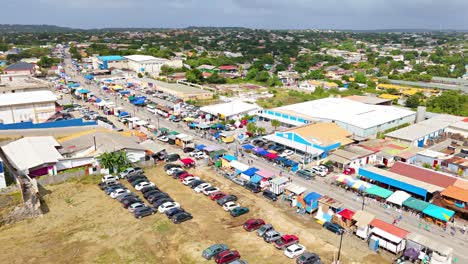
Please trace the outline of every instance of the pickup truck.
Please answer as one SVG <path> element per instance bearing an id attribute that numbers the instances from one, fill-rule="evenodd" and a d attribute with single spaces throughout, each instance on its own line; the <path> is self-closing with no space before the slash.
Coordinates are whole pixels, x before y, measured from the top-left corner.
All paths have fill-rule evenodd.
<path id="1" fill-rule="evenodd" d="M 293 235 L 283 235 L 282 237 L 274 242 L 276 248 L 279 249 L 283 249 L 299 242 L 299 238 L 297 236 Z"/>
<path id="2" fill-rule="evenodd" d="M 119 172 L 119 177 L 122 178 L 126 178 L 130 176 L 141 174 L 143 173 L 143 170 L 141 168 L 137 167 L 133 168 L 128 168 L 123 171 L 120 174 Z"/>

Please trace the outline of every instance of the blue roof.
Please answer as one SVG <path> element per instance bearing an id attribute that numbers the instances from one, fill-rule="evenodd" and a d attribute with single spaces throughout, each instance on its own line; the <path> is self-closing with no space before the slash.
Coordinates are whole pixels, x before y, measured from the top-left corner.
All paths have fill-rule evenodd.
<path id="1" fill-rule="evenodd" d="M 82 94 L 89 93 L 90 93 L 90 90 L 85 89 L 81 89 L 77 91 Z"/>
<path id="2" fill-rule="evenodd" d="M 258 183 L 264 178 L 258 175 L 255 175 L 250 178 L 250 182 L 257 183 Z"/>
<path id="3" fill-rule="evenodd" d="M 255 147 L 249 144 L 245 144 L 247 145 L 243 145 L 242 147 L 247 150 L 253 149 Z"/>
<path id="4" fill-rule="evenodd" d="M 143 105 L 145 103 L 145 99 L 141 98 L 133 101 L 132 100 L 132 104 L 137 105 Z"/>
<path id="5" fill-rule="evenodd" d="M 319 199 L 319 198 L 323 196 L 322 195 L 315 192 L 312 192 L 308 194 L 304 197 L 304 201 L 308 204 L 310 204 L 311 201 L 315 201 Z"/>
<path id="6" fill-rule="evenodd" d="M 123 111 L 119 113 L 119 117 L 124 116 L 129 116 L 129 113 L 124 111 Z"/>
<path id="7" fill-rule="evenodd" d="M 230 162 L 234 160 L 238 160 L 237 159 L 235 156 L 227 154 L 226 154 L 222 157 L 225 159 L 229 161 Z"/>
<path id="8" fill-rule="evenodd" d="M 452 218 L 454 214 L 454 211 L 444 208 L 431 204 L 429 204 L 423 211 L 423 213 L 427 215 L 446 222 Z"/>
<path id="9" fill-rule="evenodd" d="M 254 168 L 256 167 L 252 167 L 243 172 L 243 174 L 247 175 L 248 176 L 252 176 L 260 169 Z"/>
<path id="10" fill-rule="evenodd" d="M 132 93 L 128 90 L 123 90 L 125 91 L 120 91 L 119 94 L 125 95 L 128 94 Z"/>
<path id="11" fill-rule="evenodd" d="M 116 61 L 125 60 L 125 58 L 121 56 L 116 55 L 113 55 L 109 56 L 98 56 L 98 60 L 99 59 L 102 61 Z"/>
<path id="12" fill-rule="evenodd" d="M 263 150 L 257 153 L 258 154 L 259 154 L 263 156 L 265 156 L 271 153 L 265 150 Z"/>
<path id="13" fill-rule="evenodd" d="M 206 146 L 202 144 L 198 145 L 195 147 L 195 148 L 199 150 L 203 150 Z"/>

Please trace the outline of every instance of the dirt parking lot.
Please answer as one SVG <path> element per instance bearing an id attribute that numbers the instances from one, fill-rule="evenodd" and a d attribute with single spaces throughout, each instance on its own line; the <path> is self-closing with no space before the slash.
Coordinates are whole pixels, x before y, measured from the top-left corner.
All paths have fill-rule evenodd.
<path id="1" fill-rule="evenodd" d="M 202 250 L 215 243 L 224 243 L 240 252 L 241 256 L 250 263 L 294 263 L 273 246 L 264 242 L 253 233 L 247 233 L 242 227 L 243 222 L 249 218 L 260 217 L 282 232 L 298 235 L 302 244 L 309 250 L 319 253 L 325 263 L 331 263 L 338 244 L 338 237 L 322 229 L 309 218 L 297 217 L 278 205 L 274 205 L 258 195 L 253 194 L 208 170 L 193 172 L 224 190 L 239 197 L 241 205 L 250 207 L 251 213 L 234 219 L 214 202 L 202 194 L 196 194 L 193 190 L 168 176 L 159 167 L 148 170 L 146 174 L 160 189 L 168 193 L 195 217 L 191 220 L 176 226 L 162 214 L 158 214 L 137 220 L 116 201 L 106 196 L 92 180 L 84 179 L 47 187 L 48 192 L 44 197 L 50 211 L 42 217 L 0 228 L 0 243 L 2 247 L 0 254 L 0 263 L 172 263 L 215 263 L 202 259 L 201 254 Z M 346 237 L 343 244 L 342 259 L 341 263 L 389 263 L 388 259 L 376 254 L 370 254 L 364 243 L 353 237 Z M 327 238 L 324 242 L 320 237 Z"/>

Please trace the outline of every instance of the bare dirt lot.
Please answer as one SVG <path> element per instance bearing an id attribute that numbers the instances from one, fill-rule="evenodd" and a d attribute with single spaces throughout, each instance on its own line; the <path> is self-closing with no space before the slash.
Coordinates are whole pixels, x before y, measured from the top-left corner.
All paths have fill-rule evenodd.
<path id="1" fill-rule="evenodd" d="M 202 259 L 201 254 L 202 250 L 214 243 L 224 243 L 240 252 L 241 256 L 250 263 L 295 263 L 272 245 L 265 243 L 253 233 L 246 232 L 242 227 L 243 222 L 250 218 L 259 217 L 272 224 L 281 232 L 299 235 L 301 243 L 309 250 L 319 253 L 324 263 L 331 263 L 338 244 L 338 237 L 322 229 L 309 218 L 299 217 L 279 204 L 275 205 L 258 195 L 253 194 L 208 170 L 193 172 L 225 191 L 239 196 L 241 205 L 250 207 L 250 213 L 234 219 L 214 202 L 202 194 L 198 194 L 178 181 L 166 175 L 160 167 L 147 170 L 147 176 L 162 190 L 168 193 L 195 217 L 191 220 L 175 226 L 165 215 L 158 214 L 137 220 L 116 201 L 106 196 L 89 178 L 46 187 L 48 193 L 43 197 L 50 212 L 40 218 L 27 220 L 16 224 L 0 228 L 0 263 L 215 263 Z M 389 263 L 388 258 L 370 252 L 364 243 L 353 237 L 344 237 L 341 263 Z"/>

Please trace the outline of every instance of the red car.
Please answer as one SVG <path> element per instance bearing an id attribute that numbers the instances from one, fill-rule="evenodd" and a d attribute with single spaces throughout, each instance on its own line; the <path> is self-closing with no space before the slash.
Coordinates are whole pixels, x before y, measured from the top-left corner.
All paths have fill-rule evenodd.
<path id="1" fill-rule="evenodd" d="M 282 237 L 274 242 L 276 248 L 281 249 L 283 249 L 299 242 L 299 238 L 297 236 L 293 235 L 283 235 Z"/>
<path id="2" fill-rule="evenodd" d="M 215 258 L 215 262 L 218 264 L 222 264 L 229 263 L 240 258 L 240 255 L 238 251 L 236 250 L 227 250 L 218 254 Z"/>
<path id="3" fill-rule="evenodd" d="M 211 194 L 210 195 L 210 199 L 214 201 L 217 200 L 218 200 L 224 197 L 225 196 L 227 195 L 221 192 L 216 192 Z"/>
<path id="4" fill-rule="evenodd" d="M 265 224 L 264 220 L 260 219 L 248 219 L 243 225 L 244 229 L 249 232 L 253 231 L 259 228 L 263 225 L 265 225 Z"/>
<path id="5" fill-rule="evenodd" d="M 182 182 L 185 178 L 189 177 L 193 177 L 193 175 L 188 173 L 186 174 L 182 174 L 178 179 Z"/>
<path id="6" fill-rule="evenodd" d="M 346 168 L 343 172 L 343 174 L 347 175 L 351 175 L 355 173 L 356 172 L 354 168 Z"/>

